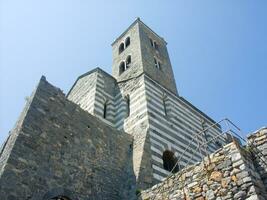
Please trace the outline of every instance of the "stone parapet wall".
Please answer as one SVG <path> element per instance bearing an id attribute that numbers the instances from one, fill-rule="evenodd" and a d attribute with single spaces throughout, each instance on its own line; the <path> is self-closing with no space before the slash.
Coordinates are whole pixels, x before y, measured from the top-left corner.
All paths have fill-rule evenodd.
<path id="1" fill-rule="evenodd" d="M 257 172 L 259 172 L 260 175 L 263 181 L 265 186 L 265 190 L 267 190 L 267 128 L 265 127 L 248 136 L 248 147 L 252 152 L 254 155 L 255 160 L 254 161 Z"/>
<path id="2" fill-rule="evenodd" d="M 239 145 L 235 143 L 230 143 L 211 155 L 202 162 L 187 167 L 172 176 L 161 183 L 156 185 L 149 189 L 141 192 L 139 199 L 148 200 L 161 200 L 165 199 L 176 200 L 181 200 L 183 199 L 190 200 L 194 199 L 199 200 L 213 200 L 248 199 L 252 200 L 261 199 L 267 199 L 267 196 L 265 192 L 263 183 L 259 174 L 256 170 L 251 159 L 251 154 L 243 149 L 239 147 Z"/>

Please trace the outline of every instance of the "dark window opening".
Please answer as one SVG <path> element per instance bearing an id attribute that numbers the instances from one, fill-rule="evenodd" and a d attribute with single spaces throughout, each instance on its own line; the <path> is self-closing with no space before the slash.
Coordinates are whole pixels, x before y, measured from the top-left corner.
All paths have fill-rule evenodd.
<path id="1" fill-rule="evenodd" d="M 151 46 L 157 50 L 159 49 L 159 46 L 156 41 L 154 41 L 150 38 L 149 38 Z"/>
<path id="2" fill-rule="evenodd" d="M 179 171 L 179 167 L 177 163 L 177 159 L 172 151 L 167 150 L 163 152 L 163 157 L 162 155 L 163 163 L 163 168 L 166 170 L 171 172 L 172 170 L 172 173 L 175 173 Z"/>
<path id="3" fill-rule="evenodd" d="M 127 70 L 130 66 L 131 62 L 131 56 L 129 55 L 126 60 L 126 68 Z"/>
<path id="4" fill-rule="evenodd" d="M 125 45 L 127 48 L 130 44 L 130 37 L 127 37 L 125 41 Z"/>
<path id="5" fill-rule="evenodd" d="M 107 116 L 107 107 L 108 103 L 109 102 L 105 101 L 103 109 L 103 118 L 105 119 Z"/>
<path id="6" fill-rule="evenodd" d="M 119 67 L 119 74 L 121 74 L 126 70 L 125 67 L 125 62 L 121 62 L 120 66 Z"/>
<path id="7" fill-rule="evenodd" d="M 154 41 L 153 45 L 156 50 L 158 50 L 158 44 Z"/>
<path id="8" fill-rule="evenodd" d="M 159 60 L 158 59 L 154 57 L 154 64 L 156 68 L 161 69 L 161 64 Z"/>
<path id="9" fill-rule="evenodd" d="M 215 141 L 216 146 L 219 148 L 221 148 L 223 146 L 221 142 L 217 141 Z"/>
<path id="10" fill-rule="evenodd" d="M 153 48 L 154 46 L 154 44 L 152 39 L 150 37 L 149 41 L 150 39 L 150 43 Z"/>
<path id="11" fill-rule="evenodd" d="M 119 47 L 119 55 L 123 50 L 124 52 L 124 43 L 121 43 Z"/>

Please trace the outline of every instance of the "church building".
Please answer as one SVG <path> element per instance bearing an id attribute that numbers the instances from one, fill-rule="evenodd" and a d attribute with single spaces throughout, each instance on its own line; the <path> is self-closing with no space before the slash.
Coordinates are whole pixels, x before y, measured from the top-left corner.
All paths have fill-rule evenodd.
<path id="1" fill-rule="evenodd" d="M 49 83 L 42 77 L 15 126 L 0 151 L 0 200 L 16 199 L 43 200 L 55 199 L 59 200 L 114 199 L 135 199 L 135 191 L 146 189 L 162 181 L 171 173 L 175 173 L 187 166 L 202 160 L 203 156 L 213 152 L 226 143 L 226 139 L 217 136 L 222 132 L 220 125 L 181 96 L 176 86 L 174 75 L 167 48 L 167 42 L 138 18 L 112 43 L 112 76 L 98 67 L 78 77 L 67 95 Z M 207 143 L 207 148 L 203 149 L 199 148 L 199 144 L 210 140 L 212 138 L 217 138 L 215 142 Z"/>

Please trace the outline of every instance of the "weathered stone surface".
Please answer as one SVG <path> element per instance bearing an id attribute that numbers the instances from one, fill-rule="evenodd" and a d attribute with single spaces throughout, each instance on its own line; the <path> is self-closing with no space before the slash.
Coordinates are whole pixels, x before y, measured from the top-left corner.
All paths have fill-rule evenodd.
<path id="1" fill-rule="evenodd" d="M 209 165 L 201 169 L 202 163 L 184 169 L 171 177 L 172 181 L 172 185 L 168 187 L 167 181 L 155 186 L 150 190 L 148 196 L 148 191 L 143 191 L 141 194 L 140 199 L 153 199 L 155 194 L 162 193 L 162 187 L 164 192 L 176 197 L 176 199 L 184 199 L 184 191 L 187 199 L 207 199 L 226 200 L 235 199 L 239 200 L 246 199 L 267 199 L 267 194 L 265 191 L 263 183 L 252 164 L 251 157 L 238 146 L 234 143 L 231 144 L 226 146 L 214 154 L 210 155 L 211 159 L 214 163 L 209 163 Z M 185 185 L 180 190 L 174 189 L 176 184 L 179 185 Z M 160 200 L 157 195 L 156 200 Z M 220 154 L 224 152 L 228 154 Z M 185 177 L 182 179 L 177 177 Z"/>
<path id="2" fill-rule="evenodd" d="M 222 176 L 222 172 L 218 171 L 215 171 L 211 173 L 210 180 L 219 182 L 220 180 L 221 182 Z"/>
<path id="3" fill-rule="evenodd" d="M 134 194 L 135 188 L 135 177 L 132 168 L 132 137 L 107 125 L 93 116 L 89 114 L 73 103 L 67 100 L 63 93 L 58 89 L 49 84 L 44 78 L 42 78 L 25 111 L 20 119 L 19 123 L 13 131 L 2 155 L 0 161 L 1 176 L 0 181 L 0 200 L 19 199 L 39 200 L 50 194 L 67 195 L 73 199 L 119 199 L 130 198 L 130 194 Z"/>

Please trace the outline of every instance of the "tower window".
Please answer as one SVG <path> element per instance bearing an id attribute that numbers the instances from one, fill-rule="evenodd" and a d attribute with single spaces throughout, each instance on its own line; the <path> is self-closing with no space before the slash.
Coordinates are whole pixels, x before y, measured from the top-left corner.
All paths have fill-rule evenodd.
<path id="1" fill-rule="evenodd" d="M 130 37 L 127 37 L 125 41 L 125 47 L 127 48 L 130 44 Z"/>
<path id="2" fill-rule="evenodd" d="M 154 41 L 150 38 L 149 38 L 151 46 L 155 48 L 157 51 L 159 48 L 159 47 L 156 41 Z"/>
<path id="3" fill-rule="evenodd" d="M 179 167 L 177 163 L 177 159 L 172 151 L 167 150 L 163 152 L 163 157 L 162 155 L 163 163 L 163 168 L 168 171 L 173 171 L 171 172 L 175 173 L 179 171 Z"/>
<path id="4" fill-rule="evenodd" d="M 124 43 L 121 43 L 119 47 L 119 55 L 123 50 L 124 52 Z"/>
<path id="5" fill-rule="evenodd" d="M 129 55 L 126 60 L 126 68 L 127 70 L 130 66 L 131 62 L 131 56 Z"/>
<path id="6" fill-rule="evenodd" d="M 161 63 L 158 59 L 154 57 L 154 63 L 156 68 L 161 69 Z"/>
<path id="7" fill-rule="evenodd" d="M 119 69 L 119 74 L 121 74 L 126 70 L 125 66 L 125 62 L 123 60 L 120 64 Z"/>
<path id="8" fill-rule="evenodd" d="M 154 44 L 152 39 L 150 38 L 149 38 L 151 46 L 154 47 Z"/>
<path id="9" fill-rule="evenodd" d="M 153 45 L 156 50 L 158 50 L 158 44 L 154 41 Z"/>

